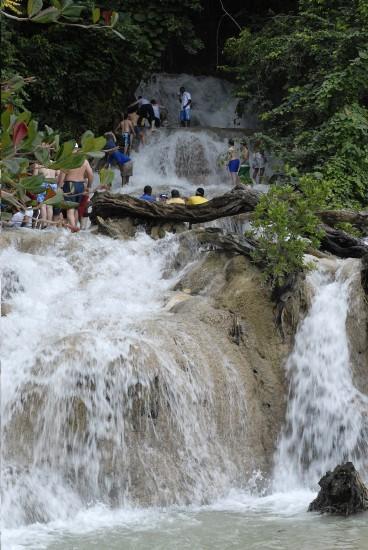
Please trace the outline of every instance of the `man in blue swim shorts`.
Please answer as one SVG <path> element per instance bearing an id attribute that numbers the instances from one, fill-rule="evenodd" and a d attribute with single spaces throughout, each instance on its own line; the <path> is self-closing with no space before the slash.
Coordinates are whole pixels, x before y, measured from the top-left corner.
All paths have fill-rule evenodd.
<path id="1" fill-rule="evenodd" d="M 234 140 L 230 139 L 228 143 L 229 147 L 227 155 L 228 155 L 228 168 L 231 178 L 233 184 L 235 185 L 239 183 L 239 179 L 238 174 L 240 166 L 240 159 L 235 147 Z"/>

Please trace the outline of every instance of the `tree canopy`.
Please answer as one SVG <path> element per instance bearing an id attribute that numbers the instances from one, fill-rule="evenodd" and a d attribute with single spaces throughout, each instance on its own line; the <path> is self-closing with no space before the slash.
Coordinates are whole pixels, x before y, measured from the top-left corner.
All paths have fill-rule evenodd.
<path id="1" fill-rule="evenodd" d="M 141 79 L 151 72 L 162 68 L 166 53 L 175 46 L 195 53 L 201 46 L 201 41 L 196 36 L 191 17 L 201 10 L 201 2 L 197 0 L 184 0 L 178 4 L 173 0 L 163 0 L 159 3 L 153 1 L 135 0 L 116 0 L 105 3 L 105 8 L 98 8 L 91 2 L 77 2 L 82 16 L 85 11 L 94 18 L 95 24 L 90 27 L 86 25 L 83 31 L 77 26 L 65 25 L 65 16 L 61 25 L 51 21 L 40 25 L 32 18 L 23 24 L 24 9 L 20 7 L 14 19 L 3 19 L 2 25 L 3 79 L 17 74 L 23 77 L 35 76 L 35 81 L 27 90 L 29 106 L 41 123 L 46 123 L 61 130 L 66 137 L 77 137 L 89 127 L 98 132 L 111 128 L 119 114 L 132 98 L 133 93 Z M 109 24 L 115 12 L 118 18 L 114 23 L 114 33 L 96 32 L 96 28 L 105 18 Z M 70 4 L 69 0 L 51 0 L 48 10 L 56 4 Z"/>
<path id="2" fill-rule="evenodd" d="M 297 13 L 278 14 L 264 20 L 263 25 L 257 29 L 244 28 L 238 36 L 229 40 L 226 49 L 231 71 L 236 74 L 239 96 L 243 102 L 252 101 L 262 120 L 266 143 L 286 161 L 301 173 L 318 173 L 331 189 L 330 202 L 337 206 L 367 204 L 368 197 L 368 0 L 299 0 Z"/>

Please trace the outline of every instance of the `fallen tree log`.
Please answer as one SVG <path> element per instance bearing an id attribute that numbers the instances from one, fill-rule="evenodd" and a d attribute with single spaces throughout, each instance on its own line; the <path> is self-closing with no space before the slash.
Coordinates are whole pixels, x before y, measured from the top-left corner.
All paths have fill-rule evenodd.
<path id="1" fill-rule="evenodd" d="M 150 230 L 153 226 L 186 222 L 193 224 L 209 222 L 217 219 L 236 215 L 253 211 L 258 204 L 261 194 L 251 188 L 242 185 L 235 187 L 230 191 L 203 204 L 194 206 L 180 205 L 169 205 L 159 202 L 150 202 L 138 199 L 129 195 L 106 193 L 96 193 L 92 200 L 92 211 L 90 217 L 92 223 L 102 225 L 107 218 L 114 219 L 130 218 L 134 221 L 134 225 L 138 225 L 140 221 Z M 343 258 L 351 257 L 360 258 L 368 253 L 368 246 L 360 239 L 351 236 L 344 231 L 335 229 L 326 225 L 322 225 L 325 234 L 321 242 L 321 249 Z M 318 214 L 323 218 L 328 216 L 328 211 L 322 211 Z M 359 213 L 361 222 L 366 219 L 364 213 Z M 337 215 L 334 210 L 334 220 L 337 220 Z"/>
<path id="2" fill-rule="evenodd" d="M 368 229 L 368 211 L 355 211 L 344 209 L 339 210 L 321 210 L 317 211 L 317 215 L 326 225 L 330 226 L 334 226 L 339 223 L 349 223 L 362 230 Z"/>
<path id="3" fill-rule="evenodd" d="M 92 223 L 96 223 L 97 217 L 104 218 L 122 218 L 126 217 L 142 219 L 150 223 L 184 222 L 195 223 L 205 223 L 216 219 L 253 211 L 259 201 L 260 193 L 250 188 L 243 186 L 234 188 L 229 192 L 214 198 L 201 205 L 190 206 L 182 205 L 166 205 L 165 203 L 144 201 L 128 195 L 107 193 L 96 193 L 92 200 L 92 212 L 90 216 Z"/>
<path id="4" fill-rule="evenodd" d="M 368 510 L 368 490 L 361 479 L 352 462 L 346 462 L 345 464 L 339 465 L 331 472 L 329 471 L 320 479 L 319 484 L 321 488 L 315 500 L 309 506 L 308 511 L 318 511 L 321 513 L 329 513 L 342 515 L 346 516 L 351 514 Z"/>
<path id="5" fill-rule="evenodd" d="M 361 258 L 368 254 L 368 247 L 363 240 L 352 236 L 343 231 L 332 228 L 323 224 L 322 228 L 324 232 L 324 236 L 321 240 L 321 249 L 329 252 L 339 257 L 344 258 L 352 257 L 355 258 Z"/>

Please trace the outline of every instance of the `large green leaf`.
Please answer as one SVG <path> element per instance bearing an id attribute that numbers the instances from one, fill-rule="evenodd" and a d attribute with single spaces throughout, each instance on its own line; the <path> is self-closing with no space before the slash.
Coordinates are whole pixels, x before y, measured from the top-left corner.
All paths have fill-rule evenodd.
<path id="1" fill-rule="evenodd" d="M 119 14 L 117 12 L 113 11 L 110 22 L 110 24 L 113 28 L 116 25 L 119 19 Z"/>
<path id="2" fill-rule="evenodd" d="M 70 140 L 68 141 L 63 143 L 61 147 L 58 151 L 55 161 L 57 162 L 62 159 L 72 154 L 75 148 L 75 140 Z"/>
<path id="3" fill-rule="evenodd" d="M 9 160 L 4 159 L 1 163 L 2 167 L 7 169 L 11 174 L 16 174 L 20 172 L 21 168 L 21 164 L 18 159 L 7 159 Z"/>
<path id="4" fill-rule="evenodd" d="M 64 195 L 61 189 L 58 189 L 55 194 L 55 195 L 48 199 L 44 201 L 44 204 L 55 206 L 60 206 L 61 203 L 64 202 Z"/>
<path id="5" fill-rule="evenodd" d="M 101 184 L 108 185 L 112 184 L 112 183 L 114 179 L 114 173 L 112 170 L 108 169 L 102 168 L 99 173 L 100 181 Z"/>
<path id="6" fill-rule="evenodd" d="M 64 171 L 69 170 L 80 167 L 83 163 L 85 159 L 85 155 L 82 153 L 74 153 L 68 157 L 60 159 L 61 160 L 57 161 L 53 164 L 53 169 L 58 170 L 60 170 L 59 169 Z"/>
<path id="7" fill-rule="evenodd" d="M 95 138 L 94 143 L 94 147 L 96 151 L 98 151 L 102 149 L 105 145 L 106 143 L 106 139 L 102 136 Z"/>
<path id="8" fill-rule="evenodd" d="M 95 25 L 99 20 L 101 15 L 100 8 L 96 7 L 92 9 L 92 21 Z"/>
<path id="9" fill-rule="evenodd" d="M 60 10 L 53 6 L 41 11 L 31 19 L 33 22 L 42 23 L 42 24 L 55 22 L 60 16 L 61 14 Z"/>
<path id="10" fill-rule="evenodd" d="M 24 189 L 32 193 L 37 193 L 42 191 L 42 185 L 44 181 L 44 176 L 42 175 L 38 175 L 36 176 L 30 176 L 20 179 L 19 183 L 22 187 Z"/>
<path id="11" fill-rule="evenodd" d="M 36 158 L 40 163 L 41 165 L 46 166 L 50 161 L 50 153 L 48 148 L 47 147 L 43 147 L 41 146 L 34 151 L 34 154 Z"/>
<path id="12" fill-rule="evenodd" d="M 28 0 L 27 5 L 27 11 L 28 17 L 32 18 L 34 16 L 38 13 L 39 13 L 42 8 L 43 4 L 43 0 Z"/>
<path id="13" fill-rule="evenodd" d="M 85 8 L 85 6 L 73 5 L 69 5 L 71 6 L 64 7 L 61 12 L 64 17 L 72 18 L 74 19 L 78 19 Z"/>

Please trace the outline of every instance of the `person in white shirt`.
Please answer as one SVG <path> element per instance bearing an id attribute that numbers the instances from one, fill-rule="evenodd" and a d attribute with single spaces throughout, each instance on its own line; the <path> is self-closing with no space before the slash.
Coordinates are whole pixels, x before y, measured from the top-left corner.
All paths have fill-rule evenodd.
<path id="1" fill-rule="evenodd" d="M 179 100 L 181 104 L 180 116 L 180 120 L 181 126 L 186 127 L 190 127 L 191 111 L 191 105 L 192 101 L 191 98 L 191 94 L 182 87 L 181 86 L 179 94 Z"/>
<path id="2" fill-rule="evenodd" d="M 13 210 L 13 214 L 9 222 L 7 222 L 7 225 L 11 227 L 17 228 L 21 228 L 24 218 L 25 214 L 24 211 L 19 210 L 15 208 Z"/>

